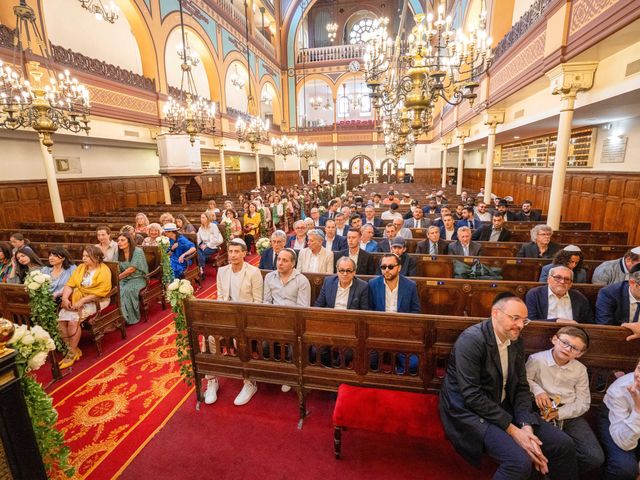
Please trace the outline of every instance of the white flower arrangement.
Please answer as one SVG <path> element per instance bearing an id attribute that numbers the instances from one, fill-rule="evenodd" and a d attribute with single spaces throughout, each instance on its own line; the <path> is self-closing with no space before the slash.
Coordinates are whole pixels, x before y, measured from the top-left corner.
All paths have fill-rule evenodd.
<path id="1" fill-rule="evenodd" d="M 34 291 L 38 290 L 44 286 L 48 289 L 51 281 L 51 276 L 44 274 L 37 270 L 27 273 L 25 278 L 24 283 L 27 289 Z"/>
<path id="2" fill-rule="evenodd" d="M 162 245 L 166 247 L 168 247 L 170 244 L 170 240 L 168 237 L 164 236 L 159 236 L 156 241 L 158 245 Z"/>
<path id="3" fill-rule="evenodd" d="M 270 248 L 271 244 L 270 243 L 270 239 L 266 237 L 262 237 L 257 240 L 255 246 L 256 244 L 256 249 L 259 255 L 262 255 L 265 250 L 269 248 Z"/>
<path id="4" fill-rule="evenodd" d="M 176 294 L 188 297 L 189 296 L 193 295 L 194 290 L 193 287 L 189 281 L 184 279 L 176 279 L 167 286 L 167 297 L 176 296 Z M 171 298 L 168 299 L 171 300 Z"/>
<path id="5" fill-rule="evenodd" d="M 48 353 L 56 348 L 53 340 L 47 332 L 42 327 L 37 325 L 31 328 L 26 325 L 20 325 L 15 327 L 14 333 L 8 344 L 18 351 L 23 363 L 26 363 L 25 368 L 26 372 L 38 370 L 46 361 Z"/>
<path id="6" fill-rule="evenodd" d="M 320 205 L 319 210 L 320 215 L 324 215 L 327 211 L 326 207 L 322 206 L 321 207 Z"/>

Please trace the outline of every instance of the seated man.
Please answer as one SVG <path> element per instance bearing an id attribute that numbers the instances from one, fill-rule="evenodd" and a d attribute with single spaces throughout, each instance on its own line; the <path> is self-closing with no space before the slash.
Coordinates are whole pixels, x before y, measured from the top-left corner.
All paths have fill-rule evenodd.
<path id="1" fill-rule="evenodd" d="M 627 251 L 622 258 L 606 261 L 600 264 L 594 271 L 592 277 L 592 284 L 609 285 L 614 283 L 621 282 L 628 279 L 629 272 L 635 265 L 640 264 L 640 246 L 639 246 Z"/>
<path id="2" fill-rule="evenodd" d="M 567 323 L 593 323 L 593 314 L 588 300 L 581 292 L 571 289 L 573 281 L 573 271 L 563 266 L 557 266 L 551 270 L 547 280 L 547 285 L 533 288 L 526 293 L 525 299 L 530 319 L 535 320 L 546 320 Z"/>
<path id="3" fill-rule="evenodd" d="M 397 232 L 396 236 L 399 236 L 405 239 L 411 239 L 413 235 L 410 229 L 403 226 L 404 222 L 401 217 L 397 216 L 391 221 L 396 228 L 396 232 Z"/>
<path id="4" fill-rule="evenodd" d="M 388 191 L 388 196 L 382 201 L 383 205 L 389 205 L 393 203 L 398 203 L 398 199 L 396 198 L 395 193 L 393 190 L 389 190 L 391 191 Z"/>
<path id="5" fill-rule="evenodd" d="M 621 325 L 624 323 L 637 323 L 640 319 L 640 263 L 631 269 L 628 280 L 610 285 L 602 288 L 598 293 L 596 304 L 596 323 L 606 325 Z"/>
<path id="6" fill-rule="evenodd" d="M 403 227 L 411 229 L 412 228 L 426 228 L 430 225 L 430 221 L 424 217 L 424 212 L 419 206 L 414 208 L 412 214 L 412 218 L 405 220 Z"/>
<path id="7" fill-rule="evenodd" d="M 320 219 L 320 226 L 325 226 L 327 220 L 332 220 L 334 219 L 336 214 L 339 207 L 339 203 L 337 199 L 332 199 L 329 203 L 327 212 Z"/>
<path id="8" fill-rule="evenodd" d="M 381 219 L 375 216 L 375 209 L 372 205 L 365 206 L 363 224 L 371 224 L 374 228 L 378 228 L 382 227 L 382 223 Z"/>
<path id="9" fill-rule="evenodd" d="M 261 256 L 258 269 L 275 270 L 277 257 L 280 251 L 285 248 L 287 237 L 285 232 L 281 230 L 277 230 L 272 233 L 270 240 L 271 247 L 266 249 Z"/>
<path id="10" fill-rule="evenodd" d="M 502 214 L 498 212 L 494 212 L 492 216 L 492 225 L 484 225 L 473 232 L 472 239 L 476 241 L 507 242 L 511 240 L 511 233 L 504 225 L 505 222 Z"/>
<path id="11" fill-rule="evenodd" d="M 378 252 L 390 252 L 391 250 L 390 245 L 390 241 L 396 236 L 397 232 L 395 225 L 392 223 L 390 223 L 385 226 L 385 232 L 384 239 L 378 242 Z"/>
<path id="12" fill-rule="evenodd" d="M 464 226 L 469 228 L 473 230 L 476 228 L 474 220 L 474 211 L 473 207 L 464 207 L 462 213 L 462 219 L 456 222 L 456 230 Z"/>
<path id="13" fill-rule="evenodd" d="M 342 257 L 346 256 L 352 259 L 356 265 L 356 274 L 361 275 L 371 275 L 375 274 L 375 262 L 373 256 L 360 247 L 361 237 L 360 231 L 354 230 L 348 232 L 347 237 L 347 242 L 348 248 L 335 253 L 335 264 Z"/>
<path id="14" fill-rule="evenodd" d="M 314 306 L 326 308 L 358 310 L 369 310 L 368 289 L 368 284 L 360 279 L 356 278 L 356 264 L 347 255 L 339 258 L 336 264 L 337 275 L 333 275 L 325 278 L 320 292 Z"/>
<path id="15" fill-rule="evenodd" d="M 401 266 L 400 274 L 406 276 L 417 276 L 417 269 L 416 260 L 408 254 L 404 238 L 397 236 L 391 241 L 391 253 L 393 253 L 399 258 Z M 382 273 L 379 267 L 377 272 L 378 276 Z"/>
<path id="16" fill-rule="evenodd" d="M 447 250 L 447 255 L 470 256 L 477 256 L 481 255 L 481 246 L 479 243 L 471 241 L 471 229 L 468 227 L 460 227 L 457 232 L 458 240 L 448 245 Z"/>
<path id="17" fill-rule="evenodd" d="M 427 234 L 427 238 L 417 244 L 416 253 L 420 254 L 441 255 L 445 253 L 446 248 L 447 244 L 440 239 L 440 230 L 437 226 L 431 225 L 433 226 L 428 227 Z"/>
<path id="18" fill-rule="evenodd" d="M 325 237 L 323 245 L 328 251 L 336 252 L 347 248 L 346 238 L 336 234 L 336 228 L 335 221 L 329 218 L 325 223 L 325 230 L 324 228 Z"/>
<path id="19" fill-rule="evenodd" d="M 515 257 L 534 258 L 547 258 L 551 259 L 560 248 L 560 245 L 551 241 L 553 230 L 550 226 L 541 224 L 534 226 L 531 230 L 531 242 L 522 245 Z"/>
<path id="20" fill-rule="evenodd" d="M 428 201 L 428 205 L 423 208 L 424 215 L 428 215 L 440 213 L 440 208 L 437 204 L 437 200 L 434 198 L 429 198 Z"/>
<path id="21" fill-rule="evenodd" d="M 335 217 L 336 231 L 336 235 L 346 237 L 348 230 L 349 232 L 349 227 L 346 223 L 347 217 L 342 213 L 338 213 Z"/>
<path id="22" fill-rule="evenodd" d="M 398 214 L 399 216 L 398 210 L 399 206 L 396 202 L 390 204 L 388 210 L 384 211 L 381 215 L 381 220 L 391 220 L 397 216 Z"/>
<path id="23" fill-rule="evenodd" d="M 476 223 L 485 222 L 490 222 L 492 219 L 491 211 L 490 213 L 487 209 L 487 206 L 485 202 L 479 202 L 475 210 L 475 215 L 474 220 L 475 218 Z"/>
<path id="24" fill-rule="evenodd" d="M 349 222 L 350 230 L 360 230 L 360 229 L 362 225 L 362 219 L 359 214 L 355 213 L 353 213 L 349 219 Z"/>
<path id="25" fill-rule="evenodd" d="M 515 215 L 515 219 L 519 221 L 528 221 L 537 222 L 541 220 L 541 216 L 539 212 L 532 210 L 532 202 L 529 200 L 525 200 L 522 205 L 521 211 Z"/>
<path id="26" fill-rule="evenodd" d="M 505 221 L 518 221 L 519 219 L 518 215 L 513 213 L 508 210 L 508 204 L 506 200 L 507 199 L 502 199 L 498 202 L 497 207 L 497 211 L 503 215 Z"/>
<path id="27" fill-rule="evenodd" d="M 586 352 L 589 345 L 589 337 L 583 329 L 568 325 L 559 329 L 552 339 L 553 348 L 530 355 L 526 363 L 527 379 L 536 404 L 544 420 L 555 424 L 574 441 L 579 471 L 581 476 L 597 468 L 604 463 L 604 454 L 596 437 L 584 416 L 590 408 L 591 400 L 587 368 L 577 360 Z"/>
<path id="28" fill-rule="evenodd" d="M 440 211 L 440 215 L 434 218 L 431 224 L 437 226 L 441 229 L 444 225 L 444 218 L 448 215 L 452 216 L 454 226 L 458 219 L 457 218 L 455 213 L 452 214 L 452 212 L 450 208 L 446 206 L 442 206 Z"/>
<path id="29" fill-rule="evenodd" d="M 378 251 L 378 243 L 373 238 L 375 233 L 374 228 L 371 224 L 365 224 L 360 228 L 361 234 L 361 243 L 360 248 L 370 253 Z"/>
<path id="30" fill-rule="evenodd" d="M 445 433 L 456 449 L 467 461 L 478 466 L 485 451 L 499 464 L 493 479 L 527 480 L 533 467 L 544 475 L 548 473 L 551 479 L 579 479 L 575 448 L 571 437 L 534 414 L 526 375 L 524 349 L 519 339 L 522 331 L 529 322 L 525 303 L 517 297 L 507 297 L 497 301 L 492 307 L 489 319 L 471 326 L 459 335 L 452 350 L 440 394 L 439 410 Z"/>
<path id="31" fill-rule="evenodd" d="M 299 254 L 298 258 L 297 269 L 303 273 L 320 273 L 331 274 L 334 270 L 334 255 L 332 251 L 329 251 L 322 246 L 324 239 L 324 234 L 320 229 L 315 229 L 308 232 L 308 247 L 302 249 Z"/>
<path id="32" fill-rule="evenodd" d="M 310 213 L 309 217 L 313 220 L 314 226 L 315 227 L 320 227 L 322 222 L 321 222 L 319 210 L 317 207 L 312 207 Z"/>
<path id="33" fill-rule="evenodd" d="M 457 240 L 458 238 L 457 233 L 457 229 L 455 228 L 454 221 L 451 215 L 444 215 L 442 218 L 443 225 L 440 229 L 440 237 L 444 240 Z"/>
<path id="34" fill-rule="evenodd" d="M 382 256 L 380 267 L 382 275 L 370 280 L 369 283 L 369 299 L 371 310 L 377 311 L 411 313 L 420 313 L 420 303 L 417 291 L 416 283 L 400 274 L 400 262 L 398 256 L 392 253 L 388 253 Z"/>
<path id="35" fill-rule="evenodd" d="M 286 248 L 291 248 L 298 252 L 307 246 L 307 226 L 303 220 L 299 220 L 293 223 L 294 234 L 288 237 L 286 244 Z"/>

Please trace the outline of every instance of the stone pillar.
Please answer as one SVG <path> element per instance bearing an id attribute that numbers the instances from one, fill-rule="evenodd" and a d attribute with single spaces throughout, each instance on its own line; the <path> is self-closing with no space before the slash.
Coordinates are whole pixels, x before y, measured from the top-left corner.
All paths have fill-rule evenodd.
<path id="1" fill-rule="evenodd" d="M 490 205 L 491 199 L 494 163 L 493 161 L 494 157 L 496 134 L 497 125 L 504 123 L 504 110 L 488 110 L 485 114 L 484 124 L 488 126 L 489 131 L 488 133 L 485 171 L 484 196 L 484 202 Z"/>
<path id="2" fill-rule="evenodd" d="M 457 183 L 456 188 L 456 194 L 459 196 L 462 192 L 463 172 L 464 164 L 464 141 L 469 135 L 468 130 L 458 130 L 456 133 L 456 137 L 459 141 L 458 162 Z"/>
<path id="3" fill-rule="evenodd" d="M 442 148 L 441 153 L 441 161 L 442 173 L 441 186 L 444 190 L 447 184 L 446 182 L 447 180 L 447 155 L 448 147 L 451 143 L 451 138 L 442 138 L 441 141 Z"/>
<path id="4" fill-rule="evenodd" d="M 334 161 L 333 184 L 336 185 L 337 183 L 337 169 L 338 165 L 337 156 L 337 148 L 338 150 L 337 144 L 333 146 L 334 157 Z"/>
<path id="5" fill-rule="evenodd" d="M 227 194 L 227 188 L 226 175 L 225 160 L 224 145 L 221 140 L 218 146 L 219 148 L 220 167 L 221 183 L 222 193 L 225 197 Z"/>
<path id="6" fill-rule="evenodd" d="M 551 83 L 551 94 L 560 96 L 561 100 L 560 113 L 553 173 L 550 194 L 547 222 L 554 230 L 558 230 L 560 225 L 565 181 L 571 135 L 571 130 L 575 101 L 578 92 L 589 90 L 593 85 L 594 76 L 597 66 L 597 62 L 578 62 L 559 65 L 546 74 Z"/>
<path id="7" fill-rule="evenodd" d="M 64 223 L 65 221 L 58 187 L 54 163 L 52 155 L 42 143 L 42 135 L 40 135 L 40 140 L 39 144 L 41 149 L 43 161 L 49 193 L 55 223 Z"/>
<path id="8" fill-rule="evenodd" d="M 257 145 L 254 154 L 255 154 L 256 172 L 256 184 L 258 188 L 261 186 L 260 177 L 260 169 L 259 150 Z"/>

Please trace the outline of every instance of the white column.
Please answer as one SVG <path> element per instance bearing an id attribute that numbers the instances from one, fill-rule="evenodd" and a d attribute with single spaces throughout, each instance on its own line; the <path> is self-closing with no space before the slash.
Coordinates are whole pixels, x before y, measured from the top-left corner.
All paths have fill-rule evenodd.
<path id="1" fill-rule="evenodd" d="M 590 89 L 592 85 L 597 63 L 586 63 L 561 64 L 546 74 L 551 81 L 552 94 L 561 96 L 561 104 L 551 189 L 550 190 L 549 207 L 547 219 L 547 224 L 555 230 L 559 229 L 561 218 L 566 173 L 571 135 L 571 131 L 575 100 L 578 92 Z"/>
<path id="2" fill-rule="evenodd" d="M 488 204 L 491 202 L 491 197 L 493 177 L 494 162 L 493 161 L 494 157 L 496 134 L 497 125 L 504 122 L 504 110 L 487 111 L 484 124 L 487 125 L 489 129 L 487 141 L 487 149 L 485 171 L 484 196 L 484 202 Z"/>
<path id="3" fill-rule="evenodd" d="M 225 164 L 224 145 L 221 140 L 219 147 L 220 169 L 221 179 L 222 193 L 225 197 L 227 195 L 227 191 L 226 174 Z"/>
<path id="4" fill-rule="evenodd" d="M 55 223 L 64 223 L 65 221 L 58 187 L 53 158 L 47 147 L 42 144 L 42 135 L 40 135 L 40 141 L 39 143 L 43 159 L 49 193 Z"/>
<path id="5" fill-rule="evenodd" d="M 257 148 L 255 151 L 256 175 L 256 184 L 258 188 L 261 186 L 260 179 L 260 166 L 259 155 L 259 151 Z"/>
<path id="6" fill-rule="evenodd" d="M 162 178 L 165 203 L 166 205 L 170 205 L 172 204 L 171 199 L 169 182 L 169 178 L 168 175 L 163 175 Z"/>
<path id="7" fill-rule="evenodd" d="M 456 189 L 456 194 L 460 195 L 462 192 L 463 172 L 464 164 L 464 140 L 468 135 L 468 131 L 458 131 L 456 136 L 459 140 L 458 163 L 457 182 Z"/>
<path id="8" fill-rule="evenodd" d="M 444 190 L 447 184 L 447 159 L 448 147 L 452 141 L 447 138 L 442 138 L 441 143 L 442 148 L 441 152 L 442 172 L 441 186 Z"/>
<path id="9" fill-rule="evenodd" d="M 336 185 L 337 183 L 337 168 L 338 164 L 337 159 L 337 149 L 338 149 L 337 145 L 333 145 L 334 159 L 334 165 L 333 184 Z M 335 105 L 335 100 L 334 103 Z"/>

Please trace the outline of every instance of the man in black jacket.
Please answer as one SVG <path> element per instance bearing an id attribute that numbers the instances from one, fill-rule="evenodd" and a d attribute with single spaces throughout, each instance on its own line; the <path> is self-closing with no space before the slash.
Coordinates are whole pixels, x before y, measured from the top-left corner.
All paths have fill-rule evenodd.
<path id="1" fill-rule="evenodd" d="M 573 440 L 566 434 L 532 412 L 531 396 L 525 370 L 525 357 L 520 335 L 528 321 L 525 303 L 517 297 L 507 297 L 496 302 L 491 311 L 491 318 L 468 328 L 459 336 L 452 350 L 440 396 L 440 414 L 446 435 L 460 454 L 471 463 L 479 465 L 483 452 L 488 453 L 499 465 L 493 478 L 503 480 L 524 480 L 529 478 L 532 467 L 553 479 L 578 479 L 578 468 Z"/>
<path id="2" fill-rule="evenodd" d="M 511 238 L 511 233 L 504 225 L 505 223 L 503 214 L 497 211 L 492 214 L 492 225 L 484 225 L 473 232 L 472 239 L 475 241 L 508 242 Z"/>
<path id="3" fill-rule="evenodd" d="M 361 248 L 360 244 L 361 238 L 361 234 L 359 230 L 350 230 L 347 234 L 347 240 L 348 248 L 334 253 L 334 257 L 336 264 L 341 257 L 346 256 L 351 258 L 356 264 L 356 275 L 375 275 L 375 264 L 373 256 Z"/>
<path id="4" fill-rule="evenodd" d="M 522 205 L 522 210 L 516 214 L 517 220 L 520 221 L 528 221 L 537 222 L 541 220 L 541 216 L 539 212 L 532 210 L 532 202 L 529 200 L 525 200 Z"/>

